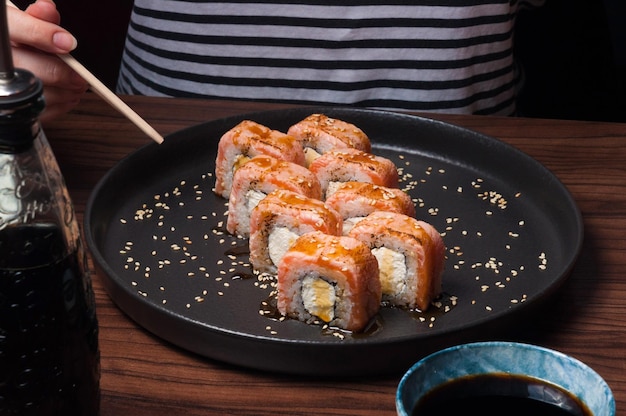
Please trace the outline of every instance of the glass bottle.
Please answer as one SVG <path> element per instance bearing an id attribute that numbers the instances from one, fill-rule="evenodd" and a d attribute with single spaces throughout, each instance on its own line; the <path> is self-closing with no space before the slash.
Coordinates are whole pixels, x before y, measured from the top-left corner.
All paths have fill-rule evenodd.
<path id="1" fill-rule="evenodd" d="M 77 219 L 63 178 L 38 118 L 44 106 L 41 82 L 28 71 L 13 68 L 6 27 L 6 14 L 0 13 L 2 52 L 0 59 L 0 416 L 16 415 L 25 416 L 71 415 L 94 416 L 99 413 L 100 389 L 100 361 L 94 297 Z"/>

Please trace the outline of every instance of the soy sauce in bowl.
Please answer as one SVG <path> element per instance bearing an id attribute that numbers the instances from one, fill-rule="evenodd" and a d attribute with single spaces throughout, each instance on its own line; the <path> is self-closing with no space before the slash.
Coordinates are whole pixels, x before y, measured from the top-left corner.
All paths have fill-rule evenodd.
<path id="1" fill-rule="evenodd" d="M 499 415 L 531 415 L 554 416 L 593 416 L 592 412 L 578 397 L 558 386 L 539 379 L 522 375 L 515 375 L 507 373 L 486 373 L 456 378 L 438 386 L 427 393 L 418 402 L 411 413 L 415 416 L 468 415 L 486 416 Z"/>
<path id="2" fill-rule="evenodd" d="M 398 416 L 488 415 L 563 416 L 616 416 L 613 392 L 604 379 L 590 367 L 577 359 L 555 350 L 535 345 L 506 341 L 485 341 L 452 346 L 435 352 L 419 360 L 407 371 L 399 382 L 396 394 L 396 407 Z"/>

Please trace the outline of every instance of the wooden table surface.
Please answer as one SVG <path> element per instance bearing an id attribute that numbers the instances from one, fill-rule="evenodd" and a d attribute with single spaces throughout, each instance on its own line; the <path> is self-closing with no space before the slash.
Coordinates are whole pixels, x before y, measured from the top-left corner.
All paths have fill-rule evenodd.
<path id="1" fill-rule="evenodd" d="M 626 407 L 626 124 L 476 116 L 429 115 L 434 118 L 460 125 L 495 137 L 519 148 L 549 168 L 571 191 L 583 214 L 585 235 L 582 253 L 567 283 L 549 308 L 518 336 L 518 340 L 550 347 L 571 355 L 590 365 L 608 382 L 615 396 L 618 412 Z M 307 414 L 330 415 L 395 415 L 395 391 L 401 375 L 355 379 L 331 379 L 272 374 L 246 370 L 198 356 L 171 345 L 138 326 L 116 307 L 103 288 L 101 277 L 95 274 L 93 280 L 100 326 L 102 416 L 210 415 L 277 415 Z M 45 130 L 60 164 L 81 221 L 88 196 L 99 179 L 122 158 L 150 141 L 142 132 L 95 96 L 88 95 L 73 112 L 45 126 Z M 165 98 L 124 97 L 130 105 L 163 135 L 209 120 L 253 111 L 282 108 L 286 106 L 243 102 L 182 100 Z"/>

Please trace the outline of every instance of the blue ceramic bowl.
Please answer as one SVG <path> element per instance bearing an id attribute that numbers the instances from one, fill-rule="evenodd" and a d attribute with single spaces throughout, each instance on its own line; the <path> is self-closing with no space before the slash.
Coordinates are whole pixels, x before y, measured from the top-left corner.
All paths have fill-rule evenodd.
<path id="1" fill-rule="evenodd" d="M 415 405 L 427 392 L 451 380 L 465 376 L 495 373 L 505 373 L 533 377 L 557 385 L 580 399 L 595 416 L 615 416 L 615 401 L 611 390 L 605 381 L 592 369 L 578 360 L 556 351 L 537 346 L 520 343 L 506 342 L 478 342 L 451 347 L 432 354 L 419 361 L 406 372 L 399 384 L 396 396 L 396 408 L 399 416 L 410 416 Z"/>

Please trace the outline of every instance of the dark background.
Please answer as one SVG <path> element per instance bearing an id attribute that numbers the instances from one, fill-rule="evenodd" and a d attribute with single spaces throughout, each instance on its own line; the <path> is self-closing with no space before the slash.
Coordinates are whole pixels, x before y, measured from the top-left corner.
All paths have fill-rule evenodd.
<path id="1" fill-rule="evenodd" d="M 545 7 L 521 15 L 517 23 L 516 44 L 518 57 L 523 64 L 527 79 L 520 102 L 522 115 L 537 117 L 615 121 L 626 122 L 626 0 L 547 0 Z"/>
<path id="2" fill-rule="evenodd" d="M 110 88 L 114 89 L 116 82 L 128 23 L 132 6 L 134 0 L 54 0 L 61 15 L 61 25 L 73 33 L 78 40 L 78 48 L 71 54 Z M 14 4 L 23 9 L 35 0 L 12 0 Z"/>
<path id="3" fill-rule="evenodd" d="M 526 79 L 525 86 L 520 101 L 520 115 L 532 117 L 595 120 L 626 122 L 626 0 L 547 0 L 546 5 L 540 9 L 522 13 L 518 18 L 516 34 L 516 51 L 523 66 Z M 62 25 L 74 33 L 79 40 L 79 47 L 74 53 L 75 57 L 113 89 L 116 82 L 126 28 L 133 0 L 55 0 L 62 16 Z M 15 0 L 22 8 L 31 1 L 25 0 Z"/>

